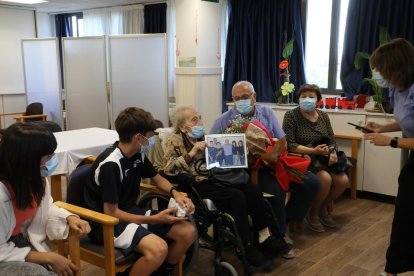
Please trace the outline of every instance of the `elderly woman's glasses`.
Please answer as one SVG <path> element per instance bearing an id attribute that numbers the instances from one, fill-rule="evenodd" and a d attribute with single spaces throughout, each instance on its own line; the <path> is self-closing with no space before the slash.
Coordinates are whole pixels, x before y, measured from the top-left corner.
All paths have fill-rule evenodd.
<path id="1" fill-rule="evenodd" d="M 236 101 L 234 102 L 241 100 L 246 100 L 250 99 L 250 98 L 252 94 L 253 93 L 248 93 L 250 94 L 244 94 L 240 96 L 234 96 L 232 97 L 233 101 Z"/>

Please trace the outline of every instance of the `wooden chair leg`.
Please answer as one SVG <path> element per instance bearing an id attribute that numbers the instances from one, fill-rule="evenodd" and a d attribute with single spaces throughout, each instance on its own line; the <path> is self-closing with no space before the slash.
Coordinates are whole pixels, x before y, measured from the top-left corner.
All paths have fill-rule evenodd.
<path id="1" fill-rule="evenodd" d="M 69 235 L 68 241 L 69 243 L 69 253 L 71 261 L 79 268 L 78 273 L 77 271 L 76 276 L 80 276 L 81 275 L 80 256 L 80 239 L 77 232 L 70 230 Z"/>
<path id="2" fill-rule="evenodd" d="M 103 225 L 104 250 L 105 252 L 105 275 L 110 276 L 111 276 L 115 275 L 116 271 L 115 266 L 115 262 L 114 241 L 114 227 L 111 225 Z"/>
<path id="3" fill-rule="evenodd" d="M 180 258 L 178 262 L 174 272 L 174 276 L 182 276 L 183 274 L 183 258 Z"/>

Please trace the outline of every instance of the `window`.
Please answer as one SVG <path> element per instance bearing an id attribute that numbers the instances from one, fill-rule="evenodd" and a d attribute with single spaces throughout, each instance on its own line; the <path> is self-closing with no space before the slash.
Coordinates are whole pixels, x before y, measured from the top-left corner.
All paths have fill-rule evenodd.
<path id="1" fill-rule="evenodd" d="M 317 84 L 323 91 L 331 93 L 339 93 L 342 88 L 340 81 L 340 72 L 345 26 L 349 0 L 307 0 L 306 5 L 306 21 L 305 54 L 305 70 L 308 83 Z"/>
<path id="2" fill-rule="evenodd" d="M 77 13 L 72 15 L 71 16 L 72 31 L 73 37 L 78 37 L 83 36 L 83 17 L 82 13 Z"/>

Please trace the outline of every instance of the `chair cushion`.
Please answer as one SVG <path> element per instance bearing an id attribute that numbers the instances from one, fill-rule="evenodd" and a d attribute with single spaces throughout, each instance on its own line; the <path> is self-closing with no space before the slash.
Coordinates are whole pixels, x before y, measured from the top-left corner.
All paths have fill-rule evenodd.
<path id="1" fill-rule="evenodd" d="M 137 260 L 141 255 L 135 252 L 132 253 L 126 256 L 122 254 L 121 250 L 117 249 L 115 249 L 115 262 L 117 265 L 121 265 L 133 262 Z M 82 237 L 80 241 L 80 246 L 84 248 L 104 256 L 105 253 L 104 250 L 104 246 L 100 244 L 94 243 L 88 238 L 90 237 Z"/>

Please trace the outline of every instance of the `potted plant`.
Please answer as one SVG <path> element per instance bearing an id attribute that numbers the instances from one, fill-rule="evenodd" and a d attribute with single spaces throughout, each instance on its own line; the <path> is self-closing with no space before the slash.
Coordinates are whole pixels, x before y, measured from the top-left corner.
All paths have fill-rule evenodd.
<path id="1" fill-rule="evenodd" d="M 375 79 L 372 78 L 372 71 L 371 76 L 363 78 L 363 83 L 369 83 L 371 86 L 374 94 L 372 98 L 373 103 L 369 103 L 365 106 L 365 110 L 369 112 L 384 112 L 384 109 L 382 105 L 383 95 L 383 88 L 378 85 Z M 365 62 L 370 60 L 371 54 L 364 52 L 357 52 L 354 59 L 354 66 L 356 70 L 360 70 Z M 379 34 L 379 41 L 380 45 L 389 42 L 391 39 L 385 27 L 380 25 Z"/>

